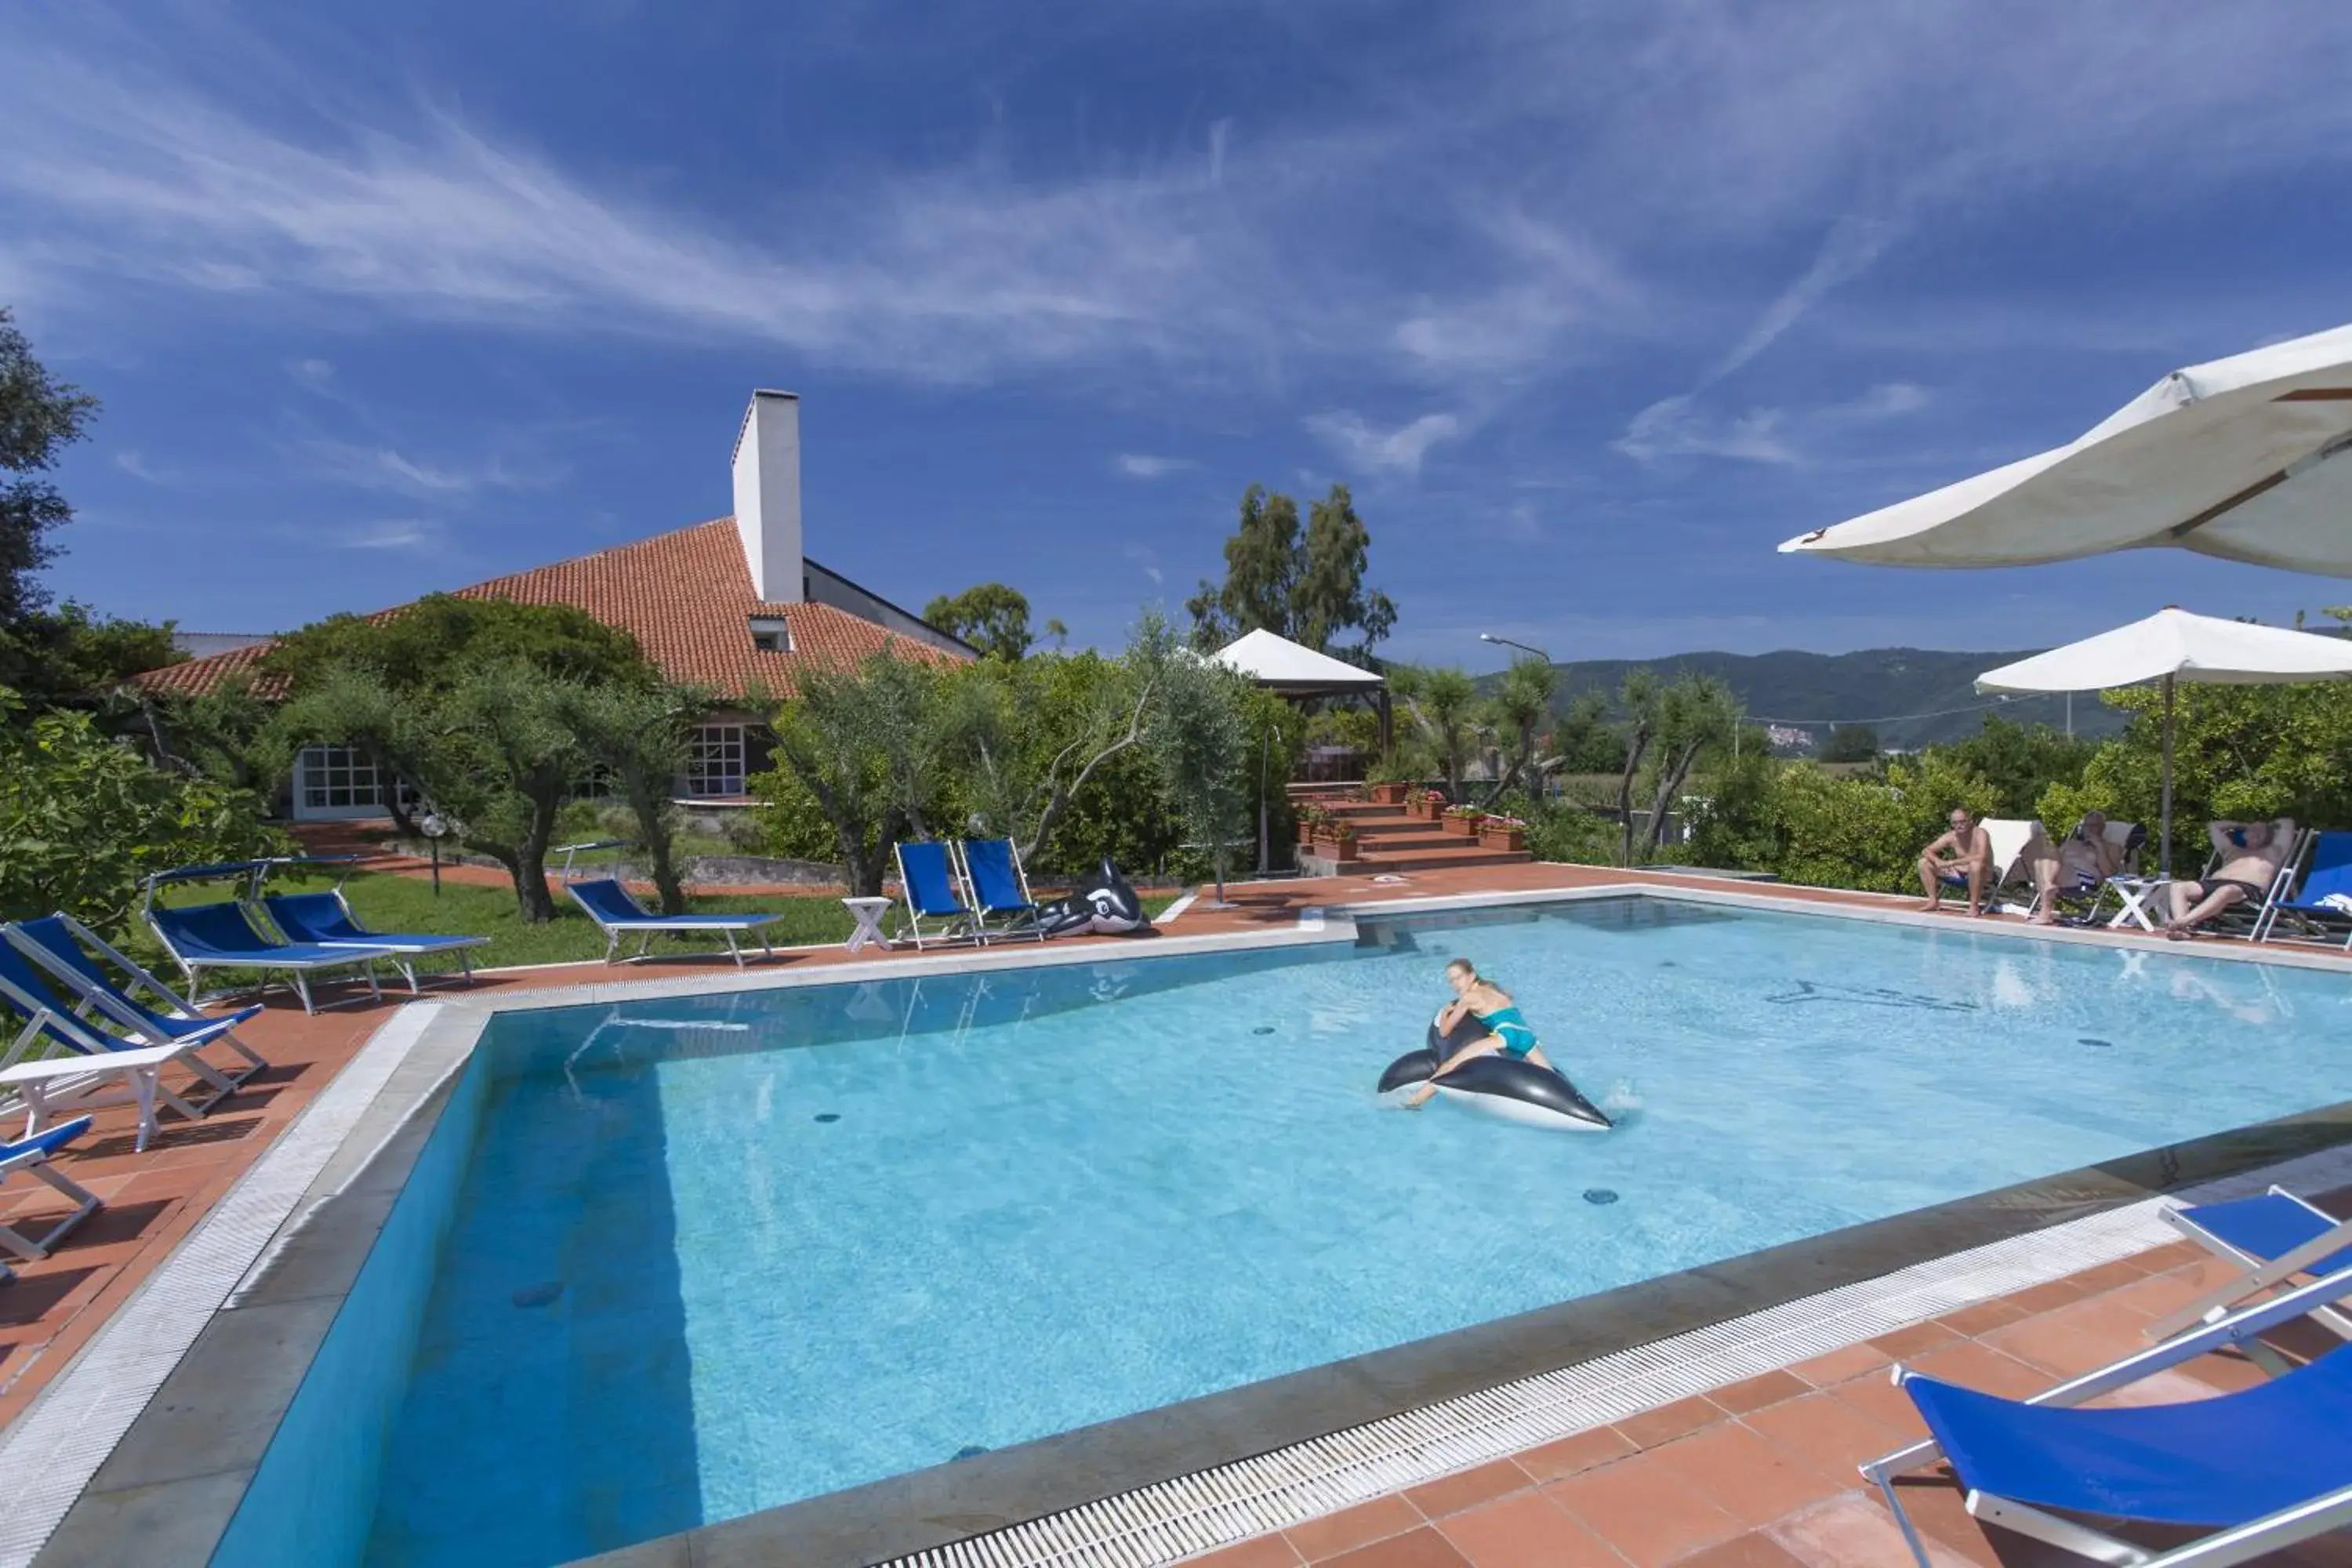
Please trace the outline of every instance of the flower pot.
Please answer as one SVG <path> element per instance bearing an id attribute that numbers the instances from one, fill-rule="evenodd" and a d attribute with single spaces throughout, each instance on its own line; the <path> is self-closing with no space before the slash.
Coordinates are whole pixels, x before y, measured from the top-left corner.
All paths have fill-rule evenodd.
<path id="1" fill-rule="evenodd" d="M 1444 832 L 1465 837 L 1475 837 L 1477 831 L 1477 818 L 1449 816 L 1443 817 Z"/>
<path id="2" fill-rule="evenodd" d="M 1481 828 L 1478 837 L 1481 847 L 1517 852 L 1525 850 L 1525 833 L 1523 828 L 1513 827 L 1509 828 Z"/>
<path id="3" fill-rule="evenodd" d="M 1370 785 L 1373 803 L 1383 805 L 1400 805 L 1404 803 L 1407 786 L 1402 783 L 1382 783 Z"/>
<path id="4" fill-rule="evenodd" d="M 1301 847 L 1310 847 L 1314 839 L 1314 825 L 1309 821 L 1302 819 L 1297 825 L 1297 842 Z"/>

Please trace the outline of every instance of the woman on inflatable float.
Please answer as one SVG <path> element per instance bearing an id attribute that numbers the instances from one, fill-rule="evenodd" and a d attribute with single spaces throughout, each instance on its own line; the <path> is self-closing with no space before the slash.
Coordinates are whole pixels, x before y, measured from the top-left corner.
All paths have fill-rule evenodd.
<path id="1" fill-rule="evenodd" d="M 1402 1101 L 1408 1109 L 1417 1109 L 1441 1090 L 1470 1099 L 1509 1119 L 1565 1130 L 1606 1131 L 1612 1126 L 1606 1115 L 1590 1103 L 1544 1055 L 1532 1030 L 1507 993 L 1481 977 L 1468 960 L 1456 958 L 1447 966 L 1446 978 L 1457 995 L 1432 1023 L 1427 1047 L 1396 1060 L 1382 1076 L 1381 1093 L 1418 1080 L 1422 1086 Z"/>

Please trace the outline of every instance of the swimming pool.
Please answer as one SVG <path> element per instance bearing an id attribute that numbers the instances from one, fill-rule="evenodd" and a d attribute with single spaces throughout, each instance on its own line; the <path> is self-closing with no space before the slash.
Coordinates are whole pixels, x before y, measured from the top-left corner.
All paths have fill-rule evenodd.
<path id="1" fill-rule="evenodd" d="M 394 1216 L 440 1205 L 440 1225 L 388 1226 L 215 1562 L 282 1561 L 268 1500 L 319 1490 L 315 1436 L 334 1423 L 342 1360 L 397 1338 L 382 1299 L 405 1292 L 420 1327 L 385 1409 L 380 1453 L 351 1453 L 373 1516 L 345 1521 L 346 1560 L 408 1563 L 553 1563 L 2147 1148 L 2352 1097 L 2352 1070 L 2332 1053 L 2352 992 L 2336 974 L 1641 899 L 1365 921 L 1358 946 L 1108 963 L 501 1015 L 492 1023 Z M 1419 1040 L 1455 952 L 1505 984 L 1583 1089 L 1623 1118 L 1606 1137 L 1532 1131 L 1444 1102 L 1410 1116 L 1374 1099 L 1380 1068 Z M 313 1534 L 300 1561 L 335 1560 Z"/>

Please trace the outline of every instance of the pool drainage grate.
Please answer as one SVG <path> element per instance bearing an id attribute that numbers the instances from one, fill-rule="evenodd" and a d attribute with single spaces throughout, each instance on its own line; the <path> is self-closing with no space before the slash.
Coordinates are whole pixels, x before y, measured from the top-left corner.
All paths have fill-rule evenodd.
<path id="1" fill-rule="evenodd" d="M 2157 1216 L 2168 1202 L 2151 1199 L 1918 1265 L 1714 1326 L 1476 1393 L 896 1560 L 885 1568 L 1151 1568 L 1201 1553 L 1802 1361 L 1913 1323 L 2178 1239 Z"/>

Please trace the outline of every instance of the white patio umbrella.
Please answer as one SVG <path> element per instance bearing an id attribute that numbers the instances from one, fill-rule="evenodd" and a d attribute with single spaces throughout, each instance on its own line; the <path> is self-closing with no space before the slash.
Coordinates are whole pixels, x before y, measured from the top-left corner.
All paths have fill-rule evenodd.
<path id="1" fill-rule="evenodd" d="M 2162 874 L 2170 876 L 2174 699 L 2176 680 L 2231 684 L 2294 683 L 2352 676 L 2352 640 L 2203 616 L 2168 607 L 2146 619 L 1996 668 L 1977 678 L 1976 689 L 1990 693 L 2057 692 L 2099 690 L 2158 680 L 2163 689 L 2160 851 Z"/>
<path id="2" fill-rule="evenodd" d="M 2048 563 L 2131 548 L 2171 546 L 2228 559 L 2325 574 L 2352 577 L 2352 325 L 2174 372 L 2075 441 L 1887 508 L 1785 542 L 1780 550 L 1882 564 L 1935 567 L 1983 567 Z"/>

